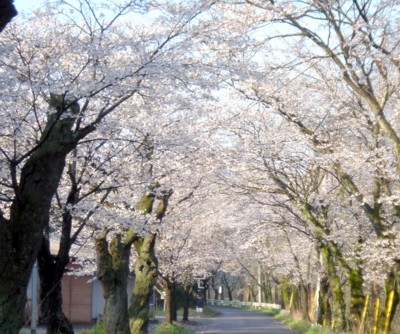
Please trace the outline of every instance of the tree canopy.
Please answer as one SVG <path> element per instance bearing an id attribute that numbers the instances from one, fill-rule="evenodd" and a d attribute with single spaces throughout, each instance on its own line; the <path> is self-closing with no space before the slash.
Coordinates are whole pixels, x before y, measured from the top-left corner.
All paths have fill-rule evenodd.
<path id="1" fill-rule="evenodd" d="M 46 257 L 60 269 L 59 281 L 69 260 L 81 261 L 83 272 L 95 272 L 96 244 L 105 257 L 97 256 L 104 264 L 112 245 L 126 245 L 126 273 L 142 260 L 144 240 L 148 240 L 156 272 L 168 283 L 187 284 L 199 277 L 218 277 L 232 294 L 235 284 L 241 284 L 241 296 L 253 294 L 255 286 L 263 290 L 264 298 L 273 301 L 275 288 L 288 309 L 299 308 L 305 318 L 329 324 L 339 330 L 364 326 L 363 310 L 384 298 L 379 325 L 383 330 L 391 326 L 400 299 L 398 281 L 400 257 L 398 236 L 400 215 L 399 54 L 399 3 L 395 1 L 210 1 L 115 1 L 108 4 L 86 0 L 48 2 L 34 13 L 17 15 L 12 1 L 0 3 L 0 116 L 3 126 L 0 130 L 0 332 L 12 333 L 19 329 L 29 274 L 38 255 L 45 267 Z M 70 256 L 73 245 L 79 245 L 81 252 Z M 11 321 L 7 316 L 12 310 L 17 315 Z M 55 251 L 50 243 L 59 243 Z"/>

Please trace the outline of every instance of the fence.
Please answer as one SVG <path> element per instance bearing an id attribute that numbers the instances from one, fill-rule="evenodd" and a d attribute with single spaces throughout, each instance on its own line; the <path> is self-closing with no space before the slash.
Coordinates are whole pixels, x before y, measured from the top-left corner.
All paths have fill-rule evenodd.
<path id="1" fill-rule="evenodd" d="M 240 308 L 247 308 L 262 309 L 260 308 L 267 309 L 271 309 L 280 310 L 282 305 L 269 303 L 247 302 L 233 301 L 220 300 L 216 300 L 211 299 L 207 300 L 208 305 L 213 306 L 224 306 Z"/>

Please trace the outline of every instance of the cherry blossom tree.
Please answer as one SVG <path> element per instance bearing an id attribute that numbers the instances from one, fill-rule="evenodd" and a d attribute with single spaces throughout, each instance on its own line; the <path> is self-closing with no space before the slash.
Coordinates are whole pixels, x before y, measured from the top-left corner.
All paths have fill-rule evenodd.
<path id="1" fill-rule="evenodd" d="M 113 113 L 122 120 L 127 114 L 118 114 L 118 107 L 135 95 L 151 93 L 151 80 L 163 73 L 170 78 L 165 71 L 159 71 L 161 64 L 169 64 L 173 70 L 171 56 L 178 54 L 171 52 L 173 43 L 183 34 L 186 21 L 177 26 L 170 23 L 165 27 L 147 31 L 126 26 L 124 30 L 114 29 L 116 20 L 136 6 L 132 2 L 117 4 L 114 13 L 118 13 L 116 17 L 99 16 L 87 2 L 77 7 L 67 3 L 60 10 L 60 14 L 67 14 L 68 18 L 60 20 L 49 11 L 39 17 L 29 18 L 26 25 L 15 25 L 2 33 L 2 116 L 5 126 L 2 132 L 2 210 L 2 268 L 10 268 L 2 272 L 1 281 L 4 288 L 0 294 L 1 314 L 0 327 L 3 332 L 12 332 L 18 329 L 26 297 L 24 290 L 27 285 L 29 274 L 40 248 L 43 230 L 48 225 L 51 202 L 63 173 L 66 159 L 82 140 L 92 134 L 107 116 Z M 31 31 L 32 26 L 41 26 L 40 31 Z M 72 6 L 72 14 L 64 9 Z M 10 319 L 9 314 L 13 314 L 16 318 Z M 47 104 L 52 108 L 49 114 Z M 188 13 L 187 19 L 193 16 Z"/>
<path id="2" fill-rule="evenodd" d="M 241 119 L 242 125 L 248 123 L 248 127 L 232 128 L 243 143 L 243 148 L 258 152 L 250 161 L 236 168 L 243 178 L 240 184 L 253 199 L 254 193 L 268 192 L 272 185 L 265 181 L 260 187 L 258 178 L 246 176 L 246 172 L 260 169 L 254 167 L 256 162 L 281 193 L 285 194 L 295 208 L 294 212 L 300 215 L 319 234 L 324 230 L 324 244 L 330 245 L 326 260 L 331 259 L 347 272 L 354 291 L 351 307 L 356 323 L 364 303 L 362 284 L 366 264 L 358 260 L 364 246 L 375 238 L 394 241 L 397 228 L 396 204 L 392 201 L 396 193 L 397 168 L 393 163 L 397 158 L 396 119 L 391 116 L 396 111 L 397 64 L 396 26 L 389 16 L 397 7 L 396 3 L 351 2 L 337 3 L 325 2 L 315 3 L 293 2 L 289 7 L 283 2 L 245 1 L 239 4 L 222 4 L 233 31 L 230 36 L 236 37 L 242 32 L 253 47 L 232 50 L 232 54 L 221 49 L 222 56 L 229 57 L 232 79 L 227 83 L 246 99 L 241 105 L 250 121 Z M 338 221 L 339 208 L 345 209 L 352 222 L 343 220 L 341 226 L 357 230 L 358 241 L 344 240 L 333 227 Z M 387 284 L 380 281 L 381 286 L 394 287 L 391 276 L 396 268 L 391 256 L 383 266 L 390 267 Z M 264 120 L 269 126 L 253 122 L 254 115 L 259 117 L 260 110 L 275 115 Z M 283 145 L 276 151 L 267 150 L 269 144 L 279 142 Z M 389 312 L 386 307 L 384 324 L 393 317 L 394 308 Z M 281 151 L 289 146 L 294 151 L 283 159 Z M 266 139 L 264 128 L 274 132 L 275 138 Z M 238 118 L 240 111 L 231 112 L 232 119 Z M 393 292 L 386 290 L 387 304 Z M 253 136 L 253 140 L 247 142 L 242 138 Z M 393 290 L 395 306 L 398 293 Z M 236 188 L 240 183 L 230 180 Z M 289 132 L 278 131 L 284 126 Z M 335 278 L 336 287 L 342 283 Z M 337 190 L 342 188 L 342 196 Z"/>

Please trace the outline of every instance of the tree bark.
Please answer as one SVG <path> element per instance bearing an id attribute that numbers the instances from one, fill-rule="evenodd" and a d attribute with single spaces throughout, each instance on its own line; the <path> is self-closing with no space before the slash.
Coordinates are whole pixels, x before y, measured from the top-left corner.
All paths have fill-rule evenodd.
<path id="1" fill-rule="evenodd" d="M 309 322 L 310 318 L 309 309 L 310 309 L 309 304 L 309 289 L 307 285 L 302 281 L 300 284 L 299 289 L 300 298 L 299 299 L 299 308 L 301 312 L 303 318 L 308 320 Z"/>
<path id="2" fill-rule="evenodd" d="M 130 334 L 129 325 L 127 284 L 129 272 L 129 265 L 131 246 L 138 238 L 136 234 L 130 231 L 125 232 L 125 240 L 122 240 L 122 235 L 118 234 L 114 236 L 109 244 L 107 241 L 107 230 L 103 230 L 101 234 L 96 239 L 95 244 L 97 259 L 97 270 L 98 278 L 101 284 L 105 301 L 103 316 L 104 329 L 107 334 Z"/>
<path id="3" fill-rule="evenodd" d="M 288 311 L 290 311 L 290 305 L 291 291 L 288 279 L 282 279 L 284 280 L 280 283 L 279 288 L 281 296 L 281 302 L 282 308 Z"/>
<path id="4" fill-rule="evenodd" d="M 350 315 L 350 319 L 353 323 L 353 327 L 358 326 L 361 320 L 362 313 L 364 306 L 365 301 L 365 297 L 363 288 L 364 278 L 363 280 L 362 270 L 361 266 L 357 265 L 347 275 L 349 280 L 350 286 L 351 302 Z"/>
<path id="5" fill-rule="evenodd" d="M 186 284 L 184 287 L 184 296 L 183 315 L 183 321 L 189 321 L 189 315 L 190 301 L 190 297 L 192 290 L 193 286 L 190 284 Z"/>
<path id="6" fill-rule="evenodd" d="M 209 288 L 209 278 L 203 280 L 203 284 L 204 290 L 203 288 L 204 300 L 204 305 L 207 305 L 208 303 L 207 294 L 206 292 Z"/>
<path id="7" fill-rule="evenodd" d="M 158 276 L 158 262 L 156 257 L 154 248 L 156 239 L 156 234 L 150 233 L 145 237 L 136 242 L 135 243 L 135 247 L 138 253 L 138 257 L 135 268 L 135 282 L 129 310 L 129 321 L 132 334 L 148 333 L 149 315 L 149 300 L 157 278 Z"/>
<path id="8" fill-rule="evenodd" d="M 50 334 L 54 333 L 65 334 L 73 334 L 74 332 L 72 324 L 62 311 L 62 295 L 61 280 L 63 276 L 65 268 L 69 261 L 69 258 L 63 259 L 50 253 L 50 245 L 48 239 L 44 237 L 41 248 L 38 255 L 38 269 L 40 281 L 40 294 L 41 308 L 47 327 L 47 333 Z"/>
<path id="9" fill-rule="evenodd" d="M 334 327 L 337 329 L 342 330 L 346 328 L 346 318 L 345 314 L 346 306 L 344 299 L 344 294 L 342 288 L 342 284 L 340 279 L 336 271 L 336 267 L 332 253 L 328 246 L 324 245 L 325 246 L 321 246 L 320 252 L 321 252 L 325 268 L 327 275 L 330 288 L 332 292 L 332 312 Z"/>
<path id="10" fill-rule="evenodd" d="M 155 285 L 158 274 L 158 261 L 155 252 L 156 233 L 149 233 L 133 243 L 138 255 L 135 267 L 135 282 L 129 310 L 129 321 L 132 334 L 148 333 L 149 319 L 149 300 Z M 137 210 L 148 214 L 153 213 L 159 221 L 161 223 L 166 211 L 169 199 L 172 194 L 172 190 L 159 190 L 160 186 L 157 182 L 149 187 L 148 191 L 142 195 L 137 206 Z M 156 200 L 158 200 L 157 205 L 154 205 Z"/>
<path id="11" fill-rule="evenodd" d="M 23 311 L 26 303 L 26 291 L 32 269 L 42 243 L 43 232 L 49 221 L 49 213 L 52 199 L 55 193 L 64 169 L 67 154 L 77 145 L 77 139 L 71 129 L 74 122 L 74 117 L 67 117 L 60 119 L 63 109 L 50 117 L 41 137 L 39 143 L 26 161 L 20 172 L 19 182 L 17 181 L 18 165 L 22 162 L 17 160 L 10 161 L 10 166 L 13 179 L 15 195 L 10 210 L 10 220 L 5 220 L 0 212 L 0 334 L 16 334 L 22 326 Z"/>
<path id="12" fill-rule="evenodd" d="M 71 187 L 67 199 L 62 219 L 61 238 L 60 236 L 59 249 L 57 255 L 51 255 L 48 233 L 44 233 L 42 245 L 38 255 L 38 264 L 41 288 L 41 293 L 40 297 L 42 310 L 47 326 L 47 333 L 73 334 L 73 328 L 71 323 L 62 311 L 62 288 L 61 283 L 66 267 L 70 261 L 69 253 L 75 236 L 71 237 L 72 225 L 72 216 L 69 207 L 77 203 L 79 198 L 79 188 L 76 181 L 74 171 L 70 169 Z"/>
<path id="13" fill-rule="evenodd" d="M 177 313 L 176 292 L 176 283 L 169 281 L 171 280 L 165 279 L 166 280 L 166 284 L 164 285 L 166 294 L 165 297 L 166 308 L 165 321 L 167 323 L 171 323 L 175 321 L 177 321 Z"/>
<path id="14" fill-rule="evenodd" d="M 317 318 L 318 323 L 324 326 L 331 326 L 332 318 L 331 306 L 330 302 L 331 296 L 331 292 L 328 280 L 326 276 L 321 279 L 321 286 L 319 298 L 319 302 L 320 308 L 318 314 L 318 320 Z"/>

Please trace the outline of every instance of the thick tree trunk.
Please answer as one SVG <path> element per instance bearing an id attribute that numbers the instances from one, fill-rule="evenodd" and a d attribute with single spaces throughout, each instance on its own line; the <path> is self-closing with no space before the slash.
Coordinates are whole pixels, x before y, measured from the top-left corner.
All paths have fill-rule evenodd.
<path id="1" fill-rule="evenodd" d="M 281 304 L 282 308 L 288 311 L 290 311 L 291 303 L 290 304 L 292 290 L 287 279 L 284 279 L 280 284 L 279 288 L 281 297 Z"/>
<path id="2" fill-rule="evenodd" d="M 319 324 L 326 326 L 331 326 L 332 319 L 331 304 L 330 305 L 331 293 L 329 283 L 327 277 L 323 277 L 321 280 L 321 285 L 319 299 L 319 304 L 320 308 L 318 314 L 318 318 L 317 320 Z"/>
<path id="3" fill-rule="evenodd" d="M 155 251 L 156 234 L 150 233 L 133 243 L 138 254 L 135 267 L 135 282 L 129 310 L 129 317 L 130 327 L 132 334 L 148 333 L 149 319 L 149 300 L 155 285 L 158 274 L 158 262 Z M 159 184 L 155 183 L 149 187 L 148 191 L 142 195 L 137 206 L 137 210 L 149 214 L 154 214 L 160 223 L 165 214 L 170 196 L 172 195 L 172 190 L 161 190 Z M 151 142 L 147 154 L 147 158 L 150 159 L 152 150 Z M 157 206 L 154 206 L 156 198 L 158 201 Z M 151 169 L 148 174 L 151 175 Z"/>
<path id="4" fill-rule="evenodd" d="M 138 252 L 138 257 L 135 268 L 135 281 L 134 288 L 129 309 L 130 326 L 132 334 L 148 333 L 149 315 L 149 300 L 158 275 L 158 262 L 156 257 L 154 248 L 155 244 L 156 236 L 155 234 L 149 234 L 138 242 L 135 242 L 135 247 Z"/>
<path id="5" fill-rule="evenodd" d="M 299 301 L 299 308 L 304 319 L 310 320 L 309 307 L 309 290 L 307 286 L 302 282 L 299 287 L 299 292 L 300 296 Z"/>
<path id="6" fill-rule="evenodd" d="M 358 327 L 360 323 L 364 306 L 365 301 L 365 297 L 363 288 L 364 278 L 363 280 L 362 270 L 361 266 L 357 266 L 356 268 L 352 269 L 348 275 L 350 286 L 351 302 L 350 315 L 350 319 L 352 323 L 352 327 L 356 328 L 356 326 Z"/>
<path id="7" fill-rule="evenodd" d="M 123 241 L 121 234 L 115 235 L 109 245 L 107 241 L 107 231 L 105 229 L 96 239 L 95 247 L 97 256 L 97 275 L 102 287 L 105 303 L 103 315 L 103 321 L 106 334 L 130 334 L 129 326 L 128 305 L 127 283 L 129 272 L 129 262 L 132 243 L 138 239 L 137 235 L 128 230 Z"/>
<path id="8" fill-rule="evenodd" d="M 32 269 L 42 243 L 42 236 L 44 229 L 48 224 L 51 201 L 55 193 L 64 169 L 66 156 L 76 145 L 77 140 L 71 130 L 74 120 L 68 117 L 61 119 L 57 118 L 62 114 L 58 113 L 50 118 L 39 143 L 25 163 L 21 170 L 19 183 L 17 185 L 17 161 L 10 162 L 15 184 L 15 195 L 10 210 L 10 220 L 4 219 L 0 212 L 0 334 L 17 334 L 22 325 L 23 312 L 26 302 L 26 291 Z"/>
<path id="9" fill-rule="evenodd" d="M 165 301 L 166 305 L 165 322 L 167 323 L 171 323 L 175 321 L 177 321 L 177 313 L 176 292 L 176 283 L 170 281 L 166 279 L 166 283 L 164 286 L 166 294 L 165 297 Z"/>
<path id="10" fill-rule="evenodd" d="M 72 225 L 72 216 L 68 207 L 75 204 L 78 200 L 79 192 L 75 179 L 72 179 L 72 184 L 67 199 L 62 219 L 62 225 L 59 249 L 57 255 L 51 255 L 48 233 L 44 234 L 41 248 L 38 255 L 38 263 L 41 291 L 40 296 L 42 312 L 47 325 L 47 333 L 73 334 L 73 329 L 72 324 L 62 311 L 62 288 L 61 283 L 66 267 L 70 260 L 69 254 L 72 243 L 71 237 Z M 72 177 L 72 172 L 69 177 Z"/>
<path id="11" fill-rule="evenodd" d="M 184 296 L 183 315 L 183 321 L 189 321 L 189 315 L 190 301 L 190 297 L 192 290 L 193 285 L 187 284 L 184 287 Z"/>
<path id="12" fill-rule="evenodd" d="M 345 314 L 346 306 L 342 287 L 342 283 L 336 271 L 336 266 L 333 257 L 332 253 L 328 246 L 324 245 L 320 248 L 325 268 L 328 278 L 329 285 L 332 292 L 332 297 L 333 297 L 331 310 L 332 309 L 333 322 L 335 329 L 342 330 L 346 328 L 346 318 Z"/>
<path id="13" fill-rule="evenodd" d="M 68 264 L 68 259 L 62 259 L 50 253 L 50 247 L 48 239 L 43 238 L 43 243 L 38 255 L 38 268 L 40 280 L 40 294 L 41 308 L 47 327 L 47 333 L 50 334 L 56 333 L 63 334 L 72 334 L 74 333 L 72 324 L 62 311 L 62 297 L 61 280 L 63 276 L 65 266 Z"/>

